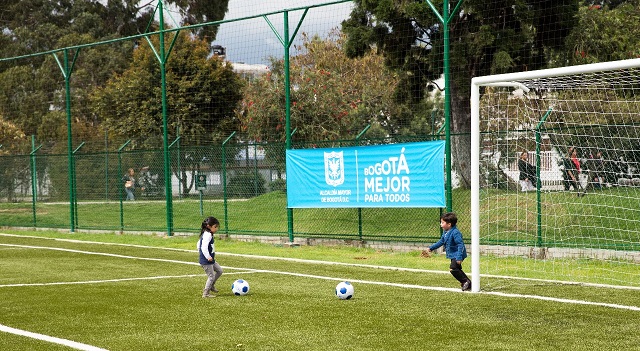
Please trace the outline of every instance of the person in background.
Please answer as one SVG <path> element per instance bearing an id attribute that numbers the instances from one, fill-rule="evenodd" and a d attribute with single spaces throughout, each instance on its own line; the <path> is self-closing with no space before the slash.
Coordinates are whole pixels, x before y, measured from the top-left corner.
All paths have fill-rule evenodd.
<path id="1" fill-rule="evenodd" d="M 127 195 L 126 198 L 127 201 L 134 201 L 135 199 L 134 195 L 135 185 L 135 172 L 133 168 L 129 168 L 127 173 L 123 176 L 122 180 L 124 183 L 125 190 Z"/>
<path id="2" fill-rule="evenodd" d="M 563 173 L 564 183 L 564 187 L 565 191 L 569 191 L 572 186 L 577 193 L 577 196 L 583 196 L 586 194 L 580 185 L 579 177 L 578 177 L 581 171 L 581 166 L 580 161 L 577 156 L 577 149 L 574 147 L 570 147 L 567 153 L 567 157 L 563 161 L 564 170 Z"/>
<path id="3" fill-rule="evenodd" d="M 535 192 L 537 184 L 536 167 L 528 162 L 528 151 L 523 151 L 520 155 L 518 162 L 519 175 L 519 179 L 521 186 L 521 190 L 524 192 L 531 190 Z"/>

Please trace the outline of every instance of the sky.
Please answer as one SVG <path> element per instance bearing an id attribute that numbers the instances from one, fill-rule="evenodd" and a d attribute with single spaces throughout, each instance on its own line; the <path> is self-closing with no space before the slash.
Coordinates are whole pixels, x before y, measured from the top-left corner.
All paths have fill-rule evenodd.
<path id="1" fill-rule="evenodd" d="M 241 62 L 249 64 L 268 64 L 271 56 L 283 58 L 284 52 L 284 47 L 270 26 L 269 21 L 277 31 L 280 37 L 284 37 L 284 15 L 280 13 L 267 16 L 269 22 L 262 17 L 221 24 L 216 40 L 212 43 L 226 47 L 226 59 L 232 62 Z M 289 29 L 292 36 L 305 10 L 293 10 L 302 7 L 327 3 L 332 0 L 229 0 L 229 10 L 225 16 L 225 21 L 266 14 L 283 10 L 289 10 Z M 352 2 L 311 8 L 301 23 L 299 32 L 294 39 L 294 45 L 300 42 L 301 32 L 313 35 L 326 36 L 332 29 L 339 28 L 342 21 L 348 18 L 352 7 Z"/>

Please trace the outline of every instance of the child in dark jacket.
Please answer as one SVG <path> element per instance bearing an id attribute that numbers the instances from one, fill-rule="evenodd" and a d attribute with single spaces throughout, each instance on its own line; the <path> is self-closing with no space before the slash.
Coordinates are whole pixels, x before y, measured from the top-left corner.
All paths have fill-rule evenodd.
<path id="1" fill-rule="evenodd" d="M 457 218 L 456 214 L 452 212 L 442 214 L 440 221 L 440 225 L 443 230 L 442 236 L 439 241 L 429 247 L 426 251 L 429 253 L 444 245 L 444 249 L 446 253 L 446 257 L 451 260 L 450 267 L 450 272 L 461 284 L 462 291 L 467 291 L 471 290 L 471 282 L 463 271 L 462 268 L 462 262 L 467 257 L 466 248 L 464 244 L 462 234 L 456 227 L 457 222 Z"/>

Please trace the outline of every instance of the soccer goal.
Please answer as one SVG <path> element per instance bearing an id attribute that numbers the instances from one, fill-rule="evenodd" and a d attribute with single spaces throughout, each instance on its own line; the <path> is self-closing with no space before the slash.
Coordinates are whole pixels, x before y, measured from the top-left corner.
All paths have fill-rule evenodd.
<path id="1" fill-rule="evenodd" d="M 472 80 L 471 99 L 472 138 L 471 251 L 473 290 L 499 290 L 506 285 L 558 283 L 603 285 L 635 289 L 640 288 L 640 59 L 618 61 L 527 72 L 477 77 Z"/>

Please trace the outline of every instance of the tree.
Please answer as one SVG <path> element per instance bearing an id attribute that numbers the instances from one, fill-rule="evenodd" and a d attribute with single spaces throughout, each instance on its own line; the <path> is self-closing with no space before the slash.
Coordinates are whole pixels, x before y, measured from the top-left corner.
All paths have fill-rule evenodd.
<path id="1" fill-rule="evenodd" d="M 408 118 L 408 110 L 399 102 L 394 94 L 394 87 L 398 84 L 399 76 L 384 69 L 384 57 L 371 52 L 357 58 L 348 58 L 344 53 L 343 46 L 346 38 L 334 31 L 328 38 L 310 37 L 304 34 L 301 46 L 297 48 L 301 54 L 291 57 L 290 64 L 291 103 L 291 128 L 295 130 L 296 140 L 312 141 L 335 140 L 352 140 L 368 125 L 372 125 L 367 135 L 371 137 L 383 137 L 399 133 L 400 129 L 405 128 L 404 119 Z M 285 115 L 284 70 L 282 61 L 273 59 L 271 72 L 248 83 L 244 93 L 243 108 L 237 113 L 242 125 L 242 129 L 251 139 L 263 141 L 284 141 L 286 137 L 285 132 Z"/>
<path id="2" fill-rule="evenodd" d="M 192 37 L 187 32 L 181 32 L 167 62 L 166 69 L 166 93 L 168 108 L 167 121 L 169 138 L 174 141 L 179 135 L 184 145 L 204 145 L 222 140 L 238 128 L 234 118 L 234 107 L 240 102 L 242 82 L 238 75 L 234 73 L 230 64 L 216 57 L 209 57 L 209 45 L 205 41 Z M 135 139 L 133 148 L 156 148 L 162 145 L 163 125 L 160 64 L 151 47 L 146 44 L 136 47 L 131 65 L 121 74 L 111 79 L 104 87 L 96 89 L 91 96 L 90 103 L 97 118 L 108 126 L 112 134 L 128 139 Z M 195 172 L 201 161 L 201 157 L 181 154 L 181 166 Z M 193 184 L 186 184 L 187 176 L 180 176 L 184 183 L 183 189 L 187 192 Z M 158 37 L 151 38 L 154 47 L 159 47 Z M 166 39 L 166 48 L 169 48 L 172 37 Z"/>
<path id="3" fill-rule="evenodd" d="M 636 0 L 623 3 L 619 2 L 615 5 L 594 5 L 581 7 L 580 11 L 579 20 L 574 30 L 567 39 L 567 46 L 572 54 L 570 58 L 570 64 L 582 64 L 634 58 L 640 57 L 640 18 L 640 1 Z"/>
<path id="4" fill-rule="evenodd" d="M 32 54 L 83 44 L 116 39 L 158 29 L 153 12 L 158 1 L 152 0 L 141 2 L 137 0 L 109 1 L 84 0 L 64 1 L 30 0 L 16 1 L 0 0 L 0 20 L 3 24 L 3 30 L 0 36 L 0 57 L 13 57 L 23 55 L 33 55 L 25 58 L 10 60 L 0 60 L 0 113 L 29 135 L 36 135 L 39 140 L 50 141 L 66 139 L 66 126 L 64 84 L 63 75 L 52 54 L 38 55 Z M 121 41 L 110 45 L 100 45 L 68 52 L 71 57 L 78 54 L 70 80 L 72 92 L 72 122 L 82 128 L 99 128 L 100 121 L 90 111 L 87 102 L 92 89 L 103 86 L 111 76 L 121 74 L 131 61 L 134 47 L 141 43 L 132 41 Z M 217 1 L 193 0 L 169 0 L 166 4 L 175 6 L 180 12 L 185 24 L 222 19 L 227 11 L 228 0 Z M 214 40 L 217 30 L 214 25 L 196 31 L 198 35 Z M 58 59 L 62 62 L 62 53 L 58 53 Z M 93 137 L 103 138 L 93 133 Z M 58 123 L 52 128 L 53 121 Z"/>
<path id="5" fill-rule="evenodd" d="M 224 16 L 228 10 L 228 4 L 229 0 L 218 1 L 194 0 L 172 0 L 168 2 L 178 7 L 183 20 L 182 21 L 182 25 L 193 25 L 201 23 L 219 21 L 224 19 Z M 199 37 L 208 41 L 213 41 L 217 35 L 218 26 L 208 26 L 204 27 L 201 27 L 195 30 Z"/>
<path id="6" fill-rule="evenodd" d="M 475 76 L 543 68 L 547 64 L 550 51 L 562 49 L 563 41 L 573 27 L 579 3 L 574 0 L 496 0 L 492 1 L 466 0 L 449 25 L 451 38 L 450 49 L 451 81 L 451 130 L 453 134 L 470 132 L 470 109 L 469 105 L 470 79 Z M 428 82 L 441 76 L 443 69 L 443 36 L 441 24 L 424 0 L 407 1 L 379 0 L 354 0 L 355 5 L 349 19 L 343 23 L 343 31 L 348 35 L 347 52 L 350 56 L 359 56 L 371 50 L 384 51 L 387 66 L 398 72 L 405 72 L 405 82 L 397 86 L 403 90 L 396 93 L 415 103 L 424 97 Z M 453 166 L 461 177 L 463 186 L 470 186 L 470 137 L 458 136 L 452 139 L 452 159 L 457 161 Z"/>
<path id="7" fill-rule="evenodd" d="M 180 38 L 170 54 L 166 67 L 168 115 L 168 124 L 171 138 L 176 138 L 179 132 L 181 137 L 192 144 L 202 144 L 221 139 L 236 129 L 233 120 L 233 108 L 241 98 L 241 80 L 233 71 L 231 65 L 216 57 L 209 58 L 209 45 L 205 41 L 189 37 L 188 33 L 180 33 Z M 105 86 L 94 91 L 91 101 L 100 120 L 104 121 L 114 133 L 137 139 L 140 146 L 157 146 L 159 138 L 163 134 L 160 65 L 150 46 L 146 44 L 136 48 L 132 63 L 122 74 L 111 79 Z M 154 47 L 158 47 L 157 37 L 152 39 Z M 166 38 L 168 49 L 171 38 Z"/>
<path id="8" fill-rule="evenodd" d="M 3 145 L 0 148 L 0 194 L 6 194 L 7 201 L 13 201 L 16 185 L 20 183 L 27 184 L 30 179 L 30 175 L 24 161 L 28 158 L 11 156 L 11 154 L 28 154 L 29 148 L 28 139 L 20 129 L 13 124 L 4 120 L 0 113 L 0 145 Z"/>
<path id="9" fill-rule="evenodd" d="M 42 124 L 43 118 L 49 111 L 50 104 L 45 103 L 54 100 L 51 88 L 55 85 L 51 79 L 51 76 L 42 69 L 35 69 L 27 65 L 20 65 L 8 69 L 0 73 L 0 114 L 3 115 L 6 121 L 10 122 L 27 135 L 36 135 L 40 125 Z"/>
<path id="10" fill-rule="evenodd" d="M 1 50 L 3 54 L 10 50 L 15 53 L 4 57 L 56 49 L 57 39 L 71 33 L 85 33 L 97 39 L 129 36 L 145 32 L 147 29 L 153 31 L 158 30 L 157 23 L 153 23 L 157 0 L 130 0 L 112 1 L 78 0 L 71 1 L 25 0 L 18 1 L 0 0 L 0 5 L 3 10 L 0 14 L 0 19 L 7 34 L 14 39 L 12 47 Z M 163 3 L 174 7 L 180 12 L 181 23 L 175 25 L 189 25 L 222 20 L 228 9 L 228 0 L 213 1 L 201 0 L 164 0 Z M 201 38 L 215 39 L 217 25 L 196 30 Z"/>
<path id="11" fill-rule="evenodd" d="M 24 133 L 16 126 L 10 122 L 6 121 L 0 114 L 0 145 L 3 145 L 0 149 L 0 155 L 4 154 L 8 154 L 11 152 L 24 152 L 28 151 L 28 140 Z"/>

